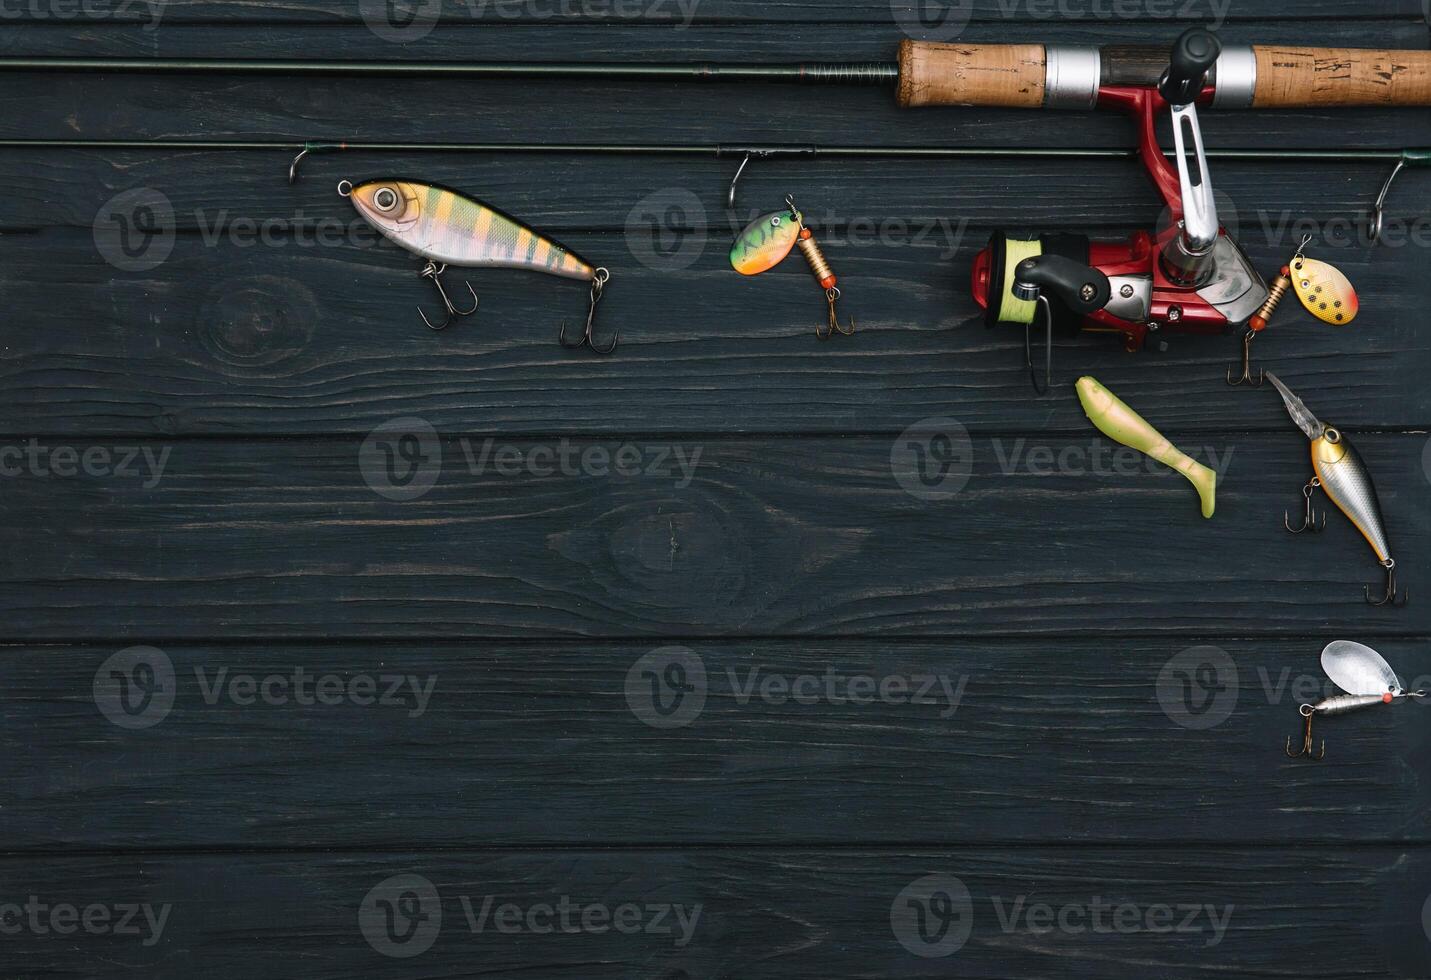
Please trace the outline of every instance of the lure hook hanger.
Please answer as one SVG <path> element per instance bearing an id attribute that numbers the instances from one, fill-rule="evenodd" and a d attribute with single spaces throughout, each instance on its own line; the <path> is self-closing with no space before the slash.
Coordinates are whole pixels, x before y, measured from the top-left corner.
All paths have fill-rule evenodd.
<path id="1" fill-rule="evenodd" d="M 1293 752 L 1290 747 L 1291 737 L 1287 737 L 1287 742 L 1284 748 L 1284 753 L 1290 758 L 1306 757 L 1318 762 L 1326 757 L 1326 742 L 1323 738 L 1320 754 L 1313 754 L 1313 745 L 1312 724 L 1315 711 L 1315 706 L 1311 704 L 1304 704 L 1298 710 L 1305 720 L 1305 729 L 1302 747 L 1299 751 Z"/>
<path id="2" fill-rule="evenodd" d="M 472 308 L 464 311 L 456 308 L 445 289 L 440 277 L 446 270 L 446 265 L 429 260 L 420 273 L 421 277 L 430 279 L 436 288 L 447 315 L 441 323 L 433 324 L 419 306 L 418 312 L 426 326 L 431 330 L 440 331 L 449 327 L 455 319 L 467 317 L 475 313 L 479 305 L 479 300 L 470 282 L 464 281 L 473 299 Z"/>
<path id="3" fill-rule="evenodd" d="M 1366 600 L 1368 604 L 1378 607 L 1388 605 L 1399 607 L 1405 606 L 1409 600 L 1409 590 L 1398 590 L 1395 571 L 1396 563 L 1394 559 L 1388 559 L 1382 563 L 1386 573 L 1385 591 L 1383 597 L 1379 600 L 1373 600 L 1370 586 L 1365 586 Z"/>
<path id="4" fill-rule="evenodd" d="M 619 341 L 619 329 L 612 338 L 610 343 L 603 347 L 596 344 L 594 340 L 594 319 L 597 307 L 603 295 L 604 287 L 610 276 L 609 270 L 603 267 L 595 270 L 591 288 L 589 308 L 583 333 L 574 341 L 567 338 L 567 321 L 563 319 L 559 332 L 559 342 L 562 347 L 573 350 L 586 346 L 595 354 L 606 355 L 614 352 Z"/>
<path id="5" fill-rule="evenodd" d="M 1290 525 L 1290 518 L 1288 512 L 1284 510 L 1284 526 L 1290 533 L 1299 534 L 1309 531 L 1316 533 L 1320 533 L 1326 529 L 1326 515 L 1324 511 L 1321 515 L 1321 524 L 1318 526 L 1316 513 L 1312 504 L 1313 497 L 1316 491 L 1321 485 L 1320 478 L 1313 478 L 1302 490 L 1305 500 L 1303 526 L 1294 529 Z"/>

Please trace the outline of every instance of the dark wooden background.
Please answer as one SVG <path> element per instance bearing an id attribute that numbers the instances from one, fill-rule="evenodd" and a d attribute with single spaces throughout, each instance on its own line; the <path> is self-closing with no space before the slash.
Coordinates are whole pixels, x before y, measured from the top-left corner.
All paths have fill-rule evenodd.
<path id="1" fill-rule="evenodd" d="M 1280 749 L 1300 720 L 1278 677 L 1318 677 L 1317 652 L 1334 637 L 1373 642 L 1409 680 L 1431 672 L 1428 228 L 1426 177 L 1412 171 L 1392 195 L 1391 219 L 1422 242 L 1374 248 L 1336 233 L 1364 217 L 1387 165 L 1218 162 L 1213 179 L 1259 268 L 1275 270 L 1299 240 L 1284 218 L 1316 222 L 1314 250 L 1357 284 L 1365 312 L 1344 330 L 1317 325 L 1290 302 L 1256 352 L 1322 415 L 1351 433 L 1374 471 L 1413 601 L 1404 611 L 1368 609 L 1360 588 L 1379 574 L 1363 543 L 1337 514 L 1319 539 L 1286 536 L 1279 523 L 1307 477 L 1306 443 L 1273 393 L 1224 386 L 1237 339 L 1176 340 L 1166 353 L 1128 355 L 1096 337 L 1061 346 L 1055 395 L 1030 395 L 1018 336 L 968 326 L 967 264 L 992 229 L 1087 229 L 1112 238 L 1156 222 L 1160 205 L 1132 161 L 768 162 L 752 167 L 738 218 L 794 192 L 827 242 L 860 332 L 824 345 L 811 336 L 823 304 L 798 259 L 754 282 L 730 272 L 724 191 L 733 160 L 419 154 L 319 156 L 287 187 L 288 152 L 0 148 L 0 445 L 168 452 L 163 479 L 21 472 L 2 480 L 0 902 L 171 904 L 159 943 L 112 935 L 0 934 L 0 974 L 9 977 L 1422 977 L 1430 975 L 1431 713 L 1414 703 L 1324 723 L 1326 762 L 1289 761 Z M 0 139 L 423 140 L 1130 146 L 1131 130 L 1119 116 L 950 110 L 900 114 L 887 90 L 715 85 L 39 74 L 0 74 Z M 676 61 L 887 60 L 903 33 L 884 2 L 702 0 L 689 26 L 670 4 L 638 17 L 447 2 L 436 30 L 409 46 L 380 40 L 353 3 L 173 0 L 154 31 L 146 7 L 15 5 L 0 22 L 0 55 Z M 439 336 L 421 327 L 413 307 L 432 300 L 410 256 L 351 235 L 314 245 L 312 231 L 353 222 L 335 182 L 395 174 L 450 184 L 521 216 L 614 270 L 601 325 L 621 328 L 622 348 L 609 360 L 557 349 L 555 323 L 582 310 L 582 287 L 518 272 L 474 272 L 481 314 Z M 1069 382 L 1091 371 L 1184 446 L 1232 454 L 1212 522 L 1176 476 L 1038 471 L 1009 455 L 1095 446 Z M 1421 0 L 1234 0 L 1219 28 L 1225 40 L 1424 48 L 1429 28 Z M 1203 0 L 1050 6 L 976 0 L 965 40 L 1163 43 L 1216 9 Z M 575 903 L 701 903 L 704 912 L 688 946 L 659 935 L 495 935 L 466 929 L 460 898 L 534 904 L 566 895 Z M 1392 148 L 1431 144 L 1428 112 L 1366 111 L 1204 114 L 1210 147 Z M 425 714 L 385 706 L 207 703 L 193 671 L 259 676 L 307 673 L 435 677 Z M 460 443 L 491 438 L 524 451 L 558 444 L 700 449 L 696 477 L 472 474 Z M 1231 913 L 1226 935 L 1003 930 L 993 902 L 1211 905 Z M 959 707 L 743 701 L 729 675 L 949 675 L 968 684 Z M 425 876 L 440 892 L 445 924 L 432 949 L 408 960 L 383 956 L 358 927 L 369 889 L 399 873 Z M 918 958 L 896 940 L 890 908 L 903 888 L 929 873 L 959 877 L 974 899 L 971 938 L 948 958 Z M 641 656 L 676 643 L 702 659 L 710 681 L 705 710 L 685 728 L 650 728 L 627 706 L 626 677 Z M 387 500 L 364 481 L 359 448 L 375 426 L 409 416 L 442 433 L 441 478 L 421 499 Z M 110 723 L 92 685 L 107 657 L 136 643 L 160 648 L 175 667 L 173 710 L 143 731 Z M 927 417 L 956 419 L 973 438 L 968 489 L 946 500 L 904 492 L 890 465 L 899 433 Z M 96 245 L 118 194 L 147 187 L 173 206 L 173 254 L 149 271 L 116 269 Z M 1236 703 L 1213 728 L 1184 727 L 1161 704 L 1171 658 L 1205 644 L 1230 654 Z M 279 226 L 263 245 L 242 237 L 246 221 Z M 960 233 L 918 234 L 941 219 Z"/>

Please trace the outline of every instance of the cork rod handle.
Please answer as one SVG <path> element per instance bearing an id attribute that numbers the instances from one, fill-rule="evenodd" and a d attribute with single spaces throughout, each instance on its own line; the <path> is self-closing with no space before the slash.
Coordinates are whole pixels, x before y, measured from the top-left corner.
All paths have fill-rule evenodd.
<path id="1" fill-rule="evenodd" d="M 939 106 L 994 106 L 1035 108 L 1043 105 L 1045 82 L 1045 48 L 1039 44 L 1000 45 L 946 44 L 905 40 L 900 44 L 898 100 L 900 107 Z"/>
<path id="2" fill-rule="evenodd" d="M 1360 106 L 1431 106 L 1431 50 L 1341 49 L 1253 45 L 1257 69 L 1253 108 L 1345 107 Z"/>

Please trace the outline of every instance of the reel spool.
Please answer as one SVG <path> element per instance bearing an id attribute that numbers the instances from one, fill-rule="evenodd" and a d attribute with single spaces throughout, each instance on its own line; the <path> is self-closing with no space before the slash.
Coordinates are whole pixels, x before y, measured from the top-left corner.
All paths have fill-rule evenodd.
<path id="1" fill-rule="evenodd" d="M 1046 255 L 1057 255 L 1087 266 L 1090 259 L 1090 239 L 1086 236 L 1064 233 L 1046 234 L 1033 239 L 1012 237 L 1006 232 L 996 231 L 991 236 L 988 248 L 976 258 L 971 277 L 972 291 L 977 301 L 985 307 L 984 321 L 987 329 L 1000 325 L 1030 328 L 1036 319 L 1038 305 L 1035 301 L 1019 299 L 1013 292 L 1014 270 L 1021 261 Z M 1070 310 L 1054 296 L 1049 295 L 1054 331 L 1064 337 L 1075 337 L 1082 329 L 1082 316 Z"/>

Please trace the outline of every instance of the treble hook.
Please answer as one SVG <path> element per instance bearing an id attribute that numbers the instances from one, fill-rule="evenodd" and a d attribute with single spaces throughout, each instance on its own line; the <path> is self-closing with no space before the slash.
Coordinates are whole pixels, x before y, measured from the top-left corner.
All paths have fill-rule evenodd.
<path id="1" fill-rule="evenodd" d="M 828 309 L 828 320 L 827 327 L 822 331 L 818 326 L 816 330 L 817 338 L 821 340 L 827 340 L 837 333 L 843 336 L 851 336 L 856 330 L 856 322 L 852 316 L 848 328 L 843 327 L 839 321 L 836 305 L 841 293 L 837 287 L 827 287 L 826 294 Z"/>
<path id="2" fill-rule="evenodd" d="M 580 338 L 573 342 L 566 338 L 567 321 L 563 319 L 559 332 L 559 343 L 566 349 L 577 349 L 583 346 L 589 347 L 595 354 L 606 355 L 615 351 L 619 338 L 619 330 L 613 337 L 609 345 L 599 348 L 594 341 L 593 323 L 597 305 L 602 297 L 604 287 L 611 275 L 605 267 L 596 269 L 592 281 L 589 309 L 584 330 Z"/>
<path id="3" fill-rule="evenodd" d="M 1256 331 L 1249 329 L 1245 334 L 1243 341 L 1242 366 L 1242 376 L 1234 381 L 1230 367 L 1227 373 L 1227 385 L 1232 386 L 1248 385 L 1259 388 L 1264 382 L 1264 373 L 1260 368 L 1258 378 L 1254 381 L 1250 374 L 1250 363 L 1251 345 L 1256 336 Z"/>
<path id="4" fill-rule="evenodd" d="M 1409 590 L 1401 591 L 1398 596 L 1395 573 L 1396 563 L 1393 559 L 1388 559 L 1382 563 L 1386 571 L 1386 583 L 1384 597 L 1378 601 L 1371 598 L 1370 586 L 1365 586 L 1366 600 L 1371 606 L 1381 606 L 1390 604 L 1396 607 L 1404 607 L 1409 600 Z"/>
<path id="5" fill-rule="evenodd" d="M 1305 719 L 1305 731 L 1302 748 L 1297 752 L 1292 752 L 1290 748 L 1291 739 L 1289 736 L 1283 750 L 1290 759 L 1305 756 L 1319 762 L 1325 758 L 1326 752 L 1325 738 L 1323 739 L 1320 754 L 1314 755 L 1313 750 L 1312 721 L 1316 708 L 1310 704 L 1302 704 L 1299 711 Z"/>
<path id="6" fill-rule="evenodd" d="M 1321 526 L 1317 526 L 1317 516 L 1312 506 L 1312 499 L 1316 490 L 1322 485 L 1319 478 L 1314 477 L 1302 490 L 1305 500 L 1304 524 L 1299 528 L 1293 529 L 1290 525 L 1290 519 L 1288 513 L 1284 510 L 1284 526 L 1289 533 L 1298 534 L 1308 531 L 1319 533 L 1325 529 L 1326 523 L 1326 516 L 1324 511 L 1321 516 Z"/>
<path id="7" fill-rule="evenodd" d="M 470 310 L 462 311 L 457 309 L 448 295 L 439 277 L 446 271 L 447 266 L 429 259 L 426 265 L 420 273 L 421 277 L 430 279 L 434 284 L 447 314 L 446 318 L 439 324 L 433 324 L 419 306 L 419 314 L 423 321 L 431 330 L 440 331 L 450 326 L 455 319 L 469 316 L 477 311 L 479 300 L 470 282 L 465 282 L 474 302 Z"/>

